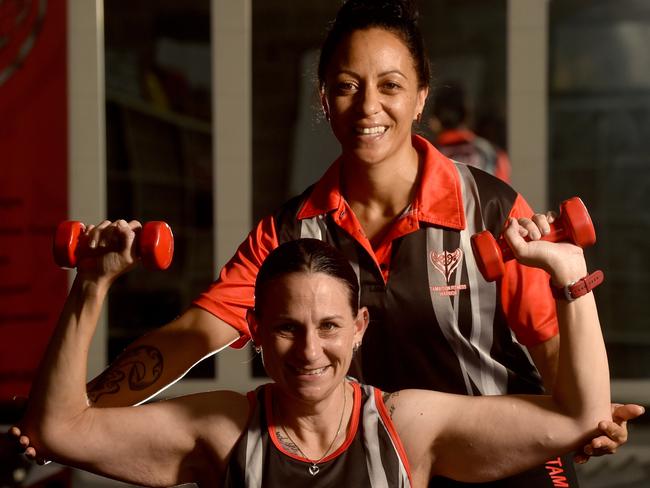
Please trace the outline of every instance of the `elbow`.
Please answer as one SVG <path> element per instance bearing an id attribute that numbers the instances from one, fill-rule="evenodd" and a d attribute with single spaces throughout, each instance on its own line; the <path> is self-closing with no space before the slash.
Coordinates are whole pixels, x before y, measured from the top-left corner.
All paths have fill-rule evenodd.
<path id="1" fill-rule="evenodd" d="M 611 407 L 608 406 L 607 408 L 589 415 L 585 415 L 574 421 L 576 431 L 576 435 L 579 439 L 576 448 L 581 448 L 584 443 L 602 434 L 600 430 L 599 426 L 602 421 L 612 420 L 611 411 Z"/>
<path id="2" fill-rule="evenodd" d="M 587 408 L 582 408 L 573 415 L 573 421 L 576 431 L 584 436 L 592 436 L 598 431 L 600 422 L 605 421 L 611 421 L 612 419 L 611 405 L 608 398 L 607 401 L 600 402 L 592 405 Z"/>
<path id="3" fill-rule="evenodd" d="M 26 416 L 20 424 L 21 436 L 25 436 L 28 440 L 27 443 L 29 447 L 34 450 L 38 458 L 51 459 L 55 454 L 55 444 L 57 435 L 54 432 L 55 429 L 52 423 L 35 416 Z"/>
<path id="4" fill-rule="evenodd" d="M 21 431 L 29 438 L 29 446 L 36 451 L 38 458 L 56 460 L 65 458 L 71 446 L 74 446 L 79 440 L 79 433 L 83 431 L 80 427 L 79 420 L 83 415 L 79 416 L 74 419 L 62 419 L 53 417 L 46 414 L 40 415 L 31 415 L 27 414 L 21 425 Z"/>
<path id="5" fill-rule="evenodd" d="M 563 417 L 563 423 L 572 434 L 572 436 L 582 438 L 589 436 L 593 436 L 598 429 L 599 423 L 603 421 L 611 421 L 612 417 L 610 400 L 609 399 L 609 391 L 605 394 L 599 394 L 597 398 L 587 399 L 584 402 L 574 398 L 569 400 L 563 397 L 561 402 L 556 397 L 555 402 L 554 410 Z"/>

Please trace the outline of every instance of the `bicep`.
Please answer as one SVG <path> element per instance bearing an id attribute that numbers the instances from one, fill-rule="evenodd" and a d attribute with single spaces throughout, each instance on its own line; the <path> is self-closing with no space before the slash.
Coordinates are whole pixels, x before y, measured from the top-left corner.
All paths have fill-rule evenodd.
<path id="1" fill-rule="evenodd" d="M 569 451 L 573 444 L 578 445 L 583 434 L 570 419 L 559 413 L 550 397 L 538 395 L 530 396 L 495 396 L 473 397 L 418 390 L 407 390 L 400 393 L 399 403 L 393 409 L 393 420 L 409 459 L 413 471 L 424 477 L 439 475 L 465 482 L 483 482 L 501 478 L 537 465 L 553 455 Z"/>
<path id="2" fill-rule="evenodd" d="M 130 483 L 151 486 L 169 486 L 181 483 L 195 481 L 198 476 L 212 478 L 221 461 L 220 455 L 225 456 L 236 436 L 232 434 L 234 423 L 228 415 L 214 415 L 211 424 L 224 424 L 224 439 L 205 439 L 204 433 L 209 411 L 213 404 L 219 405 L 218 398 L 211 402 L 209 394 L 158 402 L 137 407 L 113 408 L 90 408 L 71 425 L 63 426 L 49 443 L 55 454 L 54 459 L 98 474 Z"/>

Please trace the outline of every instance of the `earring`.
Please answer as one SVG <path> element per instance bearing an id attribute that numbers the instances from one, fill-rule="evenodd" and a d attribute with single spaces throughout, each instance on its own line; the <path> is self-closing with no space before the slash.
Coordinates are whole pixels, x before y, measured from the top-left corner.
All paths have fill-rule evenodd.
<path id="1" fill-rule="evenodd" d="M 421 123 L 422 113 L 420 112 L 416 115 L 416 119 L 415 119 L 418 124 Z"/>
<path id="2" fill-rule="evenodd" d="M 328 111 L 327 110 L 323 110 L 325 111 L 323 112 L 326 120 L 329 124 L 330 121 L 330 115 Z"/>
<path id="3" fill-rule="evenodd" d="M 358 351 L 360 348 L 362 343 L 361 342 L 357 342 L 359 343 L 354 344 L 353 349 L 353 354 L 358 352 Z"/>
<path id="4" fill-rule="evenodd" d="M 254 342 L 253 344 L 254 350 L 256 354 L 260 354 L 262 351 L 262 347 L 257 345 Z"/>

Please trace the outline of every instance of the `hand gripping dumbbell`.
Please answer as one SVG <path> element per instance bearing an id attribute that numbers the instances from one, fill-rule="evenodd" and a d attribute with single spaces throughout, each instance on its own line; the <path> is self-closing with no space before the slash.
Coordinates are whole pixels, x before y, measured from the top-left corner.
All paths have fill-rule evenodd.
<path id="1" fill-rule="evenodd" d="M 541 240 L 553 242 L 568 241 L 582 248 L 593 245 L 596 240 L 594 226 L 587 210 L 581 199 L 576 196 L 563 202 L 560 207 L 560 213 L 556 220 L 550 225 L 551 229 L 550 233 L 542 237 Z M 487 281 L 494 281 L 503 275 L 505 262 L 514 258 L 513 253 L 502 235 L 497 240 L 488 230 L 472 235 L 471 242 L 478 268 Z"/>
<path id="2" fill-rule="evenodd" d="M 171 229 L 167 223 L 160 221 L 151 221 L 145 223 L 135 239 L 136 253 L 141 259 L 145 268 L 164 270 L 170 266 L 174 250 L 174 241 Z M 83 245 L 79 246 L 79 239 L 85 228 L 84 224 L 78 221 L 64 221 L 59 224 L 54 237 L 53 246 L 54 260 L 59 267 L 72 268 L 77 267 L 78 259 L 90 253 L 90 249 Z"/>

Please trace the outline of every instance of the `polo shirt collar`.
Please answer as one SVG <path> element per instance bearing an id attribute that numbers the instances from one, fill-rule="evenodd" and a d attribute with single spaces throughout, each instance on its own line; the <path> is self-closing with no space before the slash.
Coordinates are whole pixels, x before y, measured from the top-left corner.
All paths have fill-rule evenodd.
<path id="1" fill-rule="evenodd" d="M 413 134 L 412 139 L 414 146 L 424 161 L 421 173 L 421 180 L 409 212 L 416 217 L 418 221 L 459 230 L 464 229 L 466 225 L 459 174 L 451 160 L 447 158 L 434 148 L 427 140 L 420 136 Z M 298 215 L 298 219 L 304 219 L 328 213 L 337 210 L 343 210 L 347 205 L 341 192 L 340 175 L 342 160 L 338 158 L 315 185 L 311 193 Z"/>

